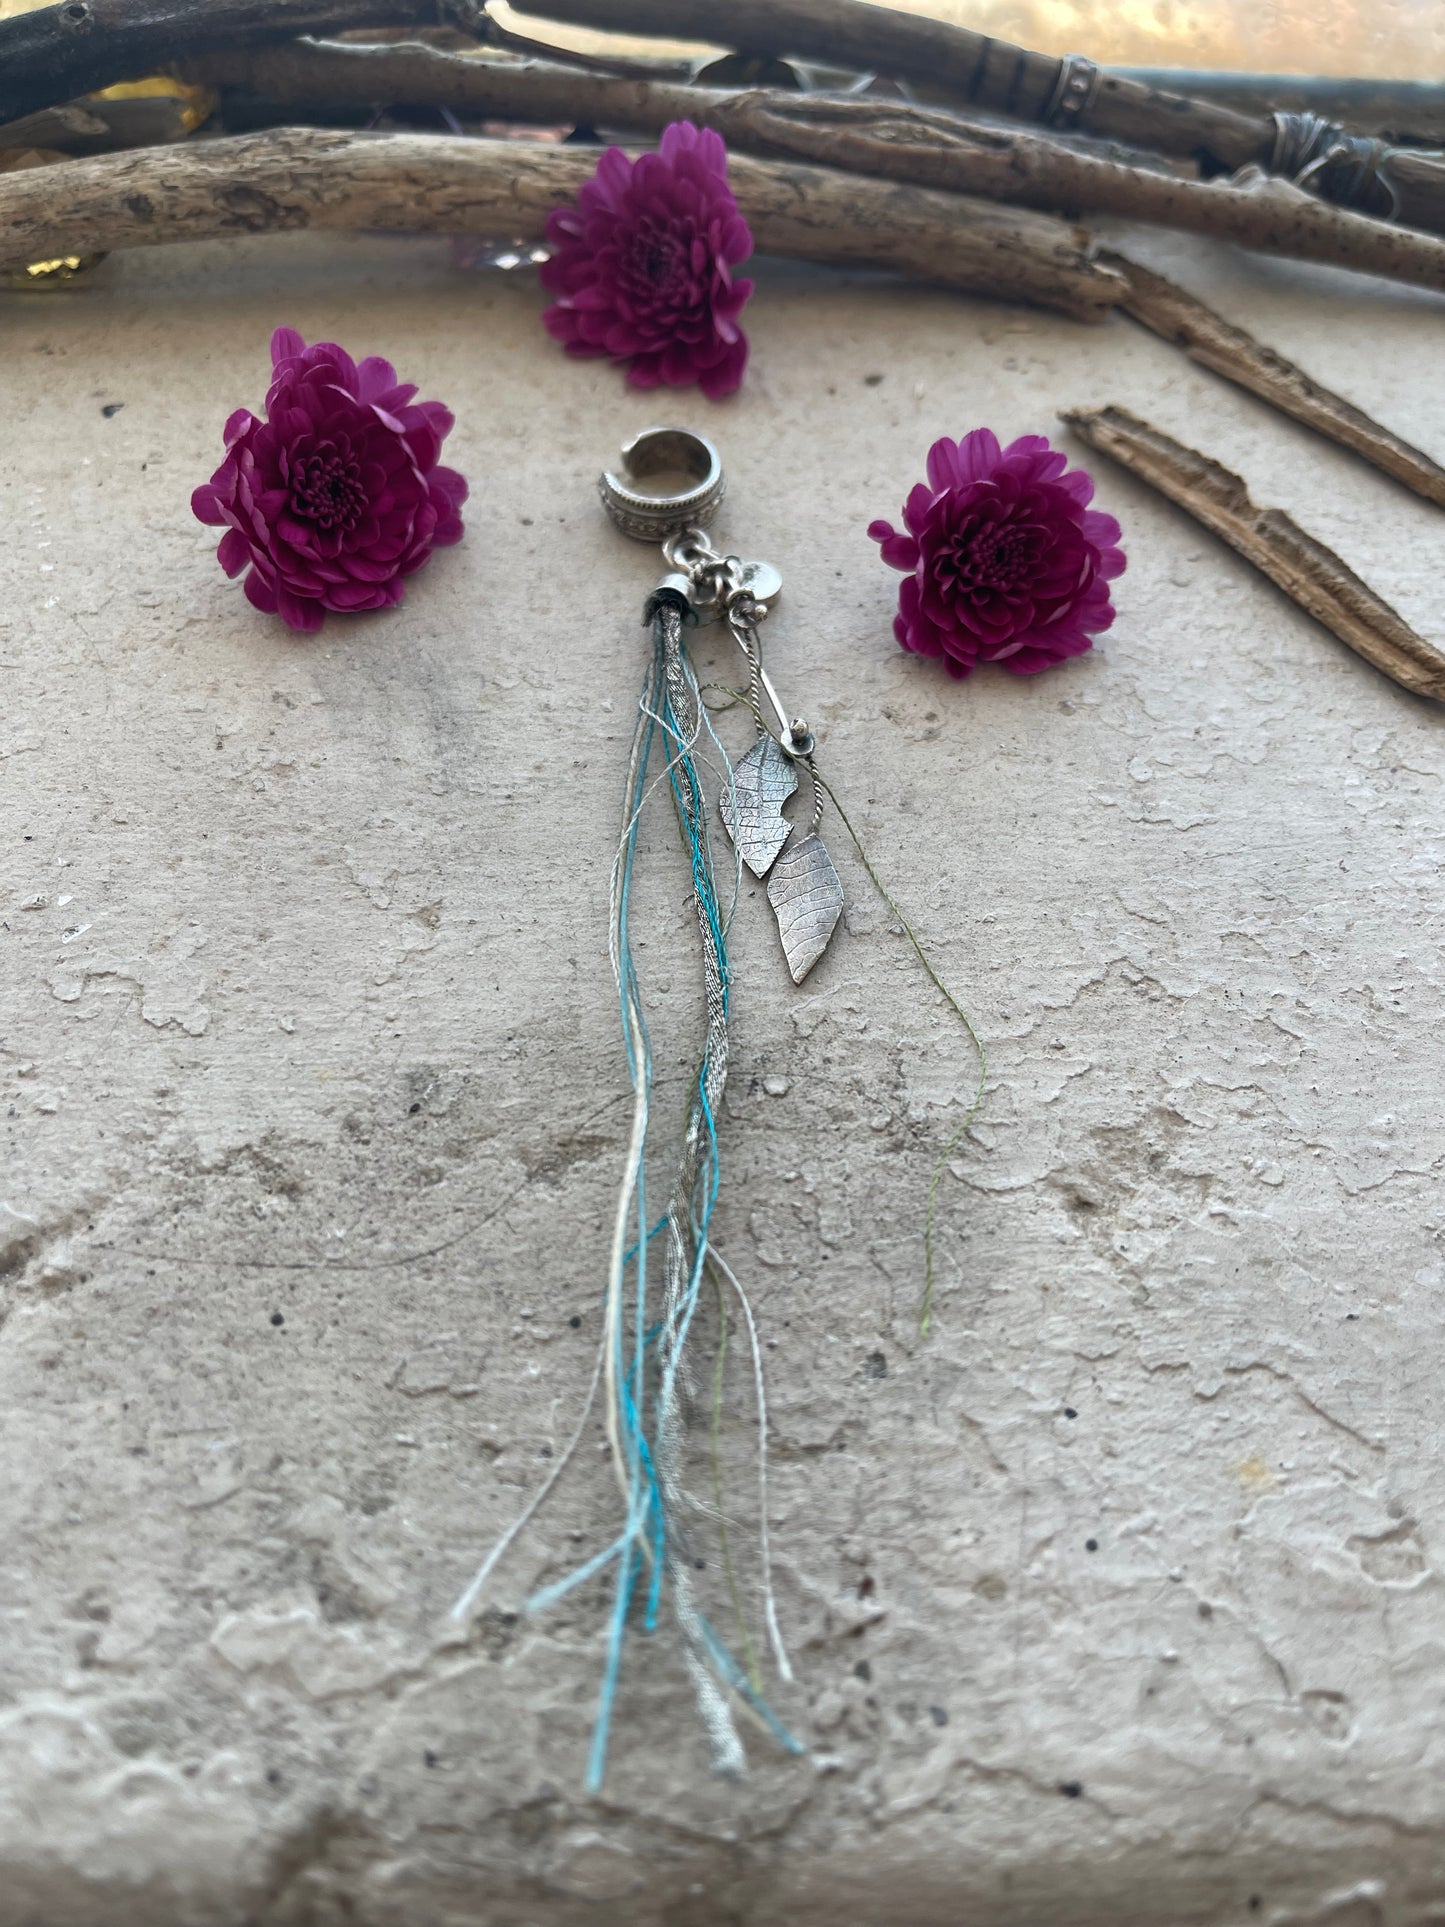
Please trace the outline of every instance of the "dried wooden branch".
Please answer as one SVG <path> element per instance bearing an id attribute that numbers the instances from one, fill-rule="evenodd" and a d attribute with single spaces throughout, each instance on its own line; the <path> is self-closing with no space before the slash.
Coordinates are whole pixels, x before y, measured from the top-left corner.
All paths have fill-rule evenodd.
<path id="1" fill-rule="evenodd" d="M 365 135 L 305 128 L 78 160 L 0 179 L 0 269 L 64 253 L 313 228 L 358 228 L 540 238 L 550 209 L 573 198 L 595 169 L 595 153 L 539 143 L 393 134 Z M 1081 231 L 1042 214 L 1004 211 L 991 203 L 817 169 L 737 157 L 731 173 L 735 193 L 761 250 L 824 263 L 888 268 L 945 286 L 1048 306 L 1082 320 L 1101 320 L 1127 285 L 1118 271 L 1093 264 Z"/>
<path id="2" fill-rule="evenodd" d="M 1382 672 L 1411 692 L 1445 701 L 1445 654 L 1421 637 L 1332 551 L 1307 534 L 1283 510 L 1258 508 L 1240 478 L 1210 458 L 1179 443 L 1120 407 L 1066 412 L 1062 417 L 1087 445 L 1119 462 L 1235 549 L 1311 615 Z"/>
<path id="3" fill-rule="evenodd" d="M 875 70 L 944 90 L 968 103 L 1015 118 L 1044 121 L 1063 65 L 1056 57 L 1031 52 L 948 23 L 856 0 L 731 0 L 722 8 L 713 0 L 524 0 L 526 11 L 551 19 L 615 32 L 720 43 L 751 52 L 801 57 L 851 69 Z M 1205 156 L 1227 170 L 1268 159 L 1273 137 L 1266 121 L 1207 103 L 1198 103 L 1107 74 L 1079 125 L 1090 132 L 1185 157 Z"/>
<path id="4" fill-rule="evenodd" d="M 736 150 L 791 158 L 1067 214 L 1105 212 L 1200 232 L 1281 255 L 1353 268 L 1445 291 L 1445 241 L 1330 206 L 1278 181 L 1260 191 L 1183 179 L 1090 154 L 1035 133 L 1010 130 L 895 101 L 800 94 L 773 88 L 731 93 L 656 80 L 619 79 L 542 62 L 457 57 L 412 44 L 373 48 L 300 40 L 286 46 L 213 56 L 186 69 L 208 85 L 244 87 L 287 105 L 435 104 L 483 116 L 625 128 L 653 135 L 670 121 L 686 117 L 717 129 Z"/>
<path id="5" fill-rule="evenodd" d="M 856 0 L 729 0 L 724 10 L 713 0 L 525 0 L 529 9 L 557 20 L 616 31 L 726 42 L 751 52 L 802 56 L 854 68 L 871 68 L 916 82 L 1009 117 L 1046 123 L 1059 112 L 1059 91 L 1068 64 L 952 25 Z M 1116 73 L 1103 72 L 1073 124 L 1084 131 L 1199 162 L 1210 172 L 1276 166 L 1277 127 L 1267 113 L 1243 114 L 1221 104 L 1163 92 Z M 1434 232 L 1445 232 L 1445 156 L 1384 148 L 1371 157 L 1348 152 L 1338 161 L 1323 152 L 1310 176 L 1311 189 L 1322 196 Z"/>
<path id="6" fill-rule="evenodd" d="M 140 78 L 166 64 L 225 46 L 283 40 L 305 33 L 331 33 L 377 26 L 449 25 L 475 34 L 487 25 L 481 0 L 67 0 L 0 21 L 0 123 L 38 112 L 120 82 Z"/>
<path id="7" fill-rule="evenodd" d="M 1338 395 L 1314 381 L 1303 370 L 1222 317 L 1169 280 L 1118 255 L 1106 253 L 1099 257 L 1127 276 L 1130 290 L 1121 303 L 1125 311 L 1205 367 L 1244 387 L 1283 412 L 1352 451 L 1435 504 L 1445 507 L 1445 468 Z"/>

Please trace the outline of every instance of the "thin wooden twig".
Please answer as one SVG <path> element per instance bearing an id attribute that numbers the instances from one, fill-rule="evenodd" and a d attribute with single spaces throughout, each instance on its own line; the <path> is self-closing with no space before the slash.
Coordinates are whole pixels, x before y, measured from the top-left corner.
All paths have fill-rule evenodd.
<path id="1" fill-rule="evenodd" d="M 667 79 L 685 83 L 691 78 L 692 64 L 681 61 L 666 61 L 655 56 L 628 58 L 621 55 L 593 55 L 520 34 L 504 28 L 490 14 L 486 21 L 485 44 L 510 54 L 537 58 L 586 72 L 635 79 Z"/>
<path id="2" fill-rule="evenodd" d="M 1222 317 L 1169 280 L 1121 256 L 1106 252 L 1099 257 L 1125 274 L 1130 288 L 1120 305 L 1129 314 L 1210 370 L 1248 389 L 1269 404 L 1357 454 L 1437 506 L 1445 507 L 1445 470 L 1430 457 L 1306 374 L 1301 368 Z"/>
<path id="3" fill-rule="evenodd" d="M 298 128 L 71 161 L 0 179 L 0 269 L 62 254 L 278 231 L 349 228 L 540 238 L 550 210 L 571 200 L 596 168 L 595 152 L 543 143 Z M 1092 262 L 1088 237 L 1063 221 L 960 196 L 839 174 L 830 170 L 734 157 L 731 183 L 760 250 L 824 263 L 888 268 L 940 285 L 1051 307 L 1080 320 L 1100 321 L 1126 288 L 1120 273 Z"/>
<path id="4" fill-rule="evenodd" d="M 1240 478 L 1209 457 L 1178 442 L 1120 407 L 1066 411 L 1062 417 L 1088 446 L 1112 458 L 1184 510 L 1243 556 L 1302 608 L 1373 665 L 1411 692 L 1445 701 L 1445 654 L 1421 637 L 1333 552 L 1306 533 L 1283 510 L 1258 508 Z"/>
<path id="5" fill-rule="evenodd" d="M 1272 74 L 1123 66 L 1112 71 L 1151 87 L 1217 103 L 1251 116 L 1276 111 L 1310 112 L 1339 123 L 1349 131 L 1404 144 L 1437 147 L 1445 146 L 1445 85 L 1438 81 L 1349 79 L 1299 74 Z"/>
<path id="6" fill-rule="evenodd" d="M 687 117 L 718 130 L 735 150 L 788 158 L 1069 214 L 1104 212 L 1204 233 L 1268 252 L 1367 271 L 1445 292 L 1445 240 L 1331 206 L 1277 181 L 1258 191 L 1185 179 L 1084 152 L 1040 134 L 1007 129 L 896 101 L 802 94 L 779 89 L 713 90 L 653 79 L 619 79 L 544 62 L 458 57 L 411 44 L 380 48 L 300 41 L 285 46 L 218 55 L 192 65 L 186 72 L 210 85 L 246 88 L 287 105 L 434 104 L 480 116 L 622 128 L 653 135 L 670 121 Z"/>

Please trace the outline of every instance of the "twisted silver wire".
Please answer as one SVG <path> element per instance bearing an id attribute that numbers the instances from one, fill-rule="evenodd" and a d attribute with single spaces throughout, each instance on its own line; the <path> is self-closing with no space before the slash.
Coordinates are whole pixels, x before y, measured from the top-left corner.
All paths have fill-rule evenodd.
<path id="1" fill-rule="evenodd" d="M 771 733 L 764 719 L 762 707 L 761 644 L 755 621 L 730 609 L 728 619 L 734 635 L 746 655 L 749 671 L 748 691 L 743 699 L 754 716 L 759 738 Z M 814 756 L 810 753 L 805 756 L 794 754 L 792 760 L 806 767 L 811 788 L 812 806 L 807 835 L 818 832 L 824 812 L 824 792 L 818 780 Z"/>

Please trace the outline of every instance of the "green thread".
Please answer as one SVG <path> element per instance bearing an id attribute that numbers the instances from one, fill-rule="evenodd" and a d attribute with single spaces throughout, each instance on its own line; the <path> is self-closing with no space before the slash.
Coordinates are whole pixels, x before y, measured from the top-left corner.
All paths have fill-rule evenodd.
<path id="1" fill-rule="evenodd" d="M 919 1324 L 920 1337 L 926 1339 L 930 1334 L 935 1285 L 934 1235 L 938 1189 L 944 1169 L 958 1144 L 977 1117 L 986 1092 L 987 1062 L 985 1047 L 971 1018 L 937 973 L 913 927 L 882 880 L 833 788 L 809 761 L 812 779 L 830 800 L 850 838 L 869 877 L 902 928 L 928 976 L 963 1025 L 978 1056 L 979 1073 L 975 1092 L 964 1118 L 945 1145 L 934 1166 L 929 1187 L 925 1218 L 925 1286 Z M 733 699 L 712 712 L 719 714 L 738 703 L 751 708 L 760 728 L 789 753 L 776 735 L 766 728 L 756 704 L 748 694 L 725 684 L 712 683 L 702 686 L 701 695 L 716 689 Z"/>
<path id="2" fill-rule="evenodd" d="M 714 1377 L 711 1431 L 711 1459 L 721 1552 L 738 1637 L 745 1656 L 748 1679 L 760 1699 L 764 1692 L 762 1674 L 742 1610 L 740 1593 L 731 1551 L 721 1472 L 719 1447 L 725 1362 L 727 1354 L 729 1327 L 723 1283 L 711 1265 L 709 1271 L 717 1294 L 720 1334 Z"/>
<path id="3" fill-rule="evenodd" d="M 938 1187 L 950 1156 L 979 1113 L 986 1090 L 987 1062 L 985 1047 L 972 1020 L 934 968 L 912 926 L 881 879 L 831 785 L 815 770 L 814 779 L 827 795 L 849 835 L 870 878 L 903 929 L 928 976 L 964 1026 L 978 1056 L 979 1073 L 976 1090 L 964 1118 L 949 1139 L 934 1166 L 928 1194 L 925 1222 L 925 1288 L 919 1323 L 920 1336 L 926 1340 L 930 1332 L 934 1293 L 934 1233 Z"/>

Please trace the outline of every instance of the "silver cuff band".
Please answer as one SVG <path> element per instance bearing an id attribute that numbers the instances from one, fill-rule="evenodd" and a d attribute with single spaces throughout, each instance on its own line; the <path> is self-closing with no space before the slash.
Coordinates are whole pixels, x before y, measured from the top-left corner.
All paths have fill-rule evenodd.
<path id="1" fill-rule="evenodd" d="M 707 524 L 723 498 L 726 482 L 718 452 L 709 439 L 685 429 L 662 427 L 643 430 L 621 449 L 622 476 L 608 469 L 599 479 L 599 491 L 606 511 L 619 530 L 636 539 L 657 543 L 680 531 Z M 637 487 L 651 476 L 691 477 L 689 485 L 664 495 Z"/>

